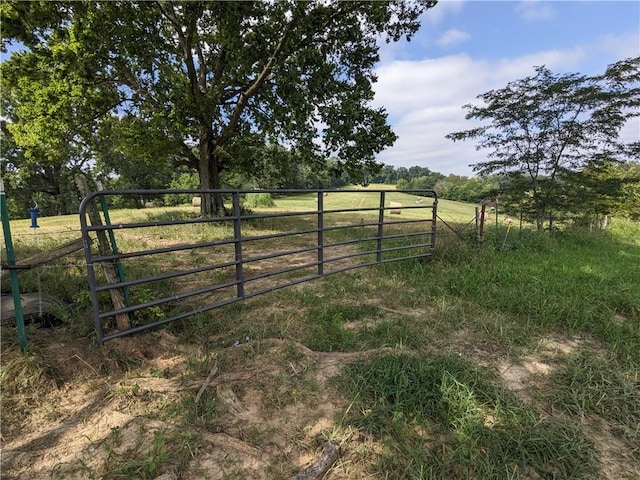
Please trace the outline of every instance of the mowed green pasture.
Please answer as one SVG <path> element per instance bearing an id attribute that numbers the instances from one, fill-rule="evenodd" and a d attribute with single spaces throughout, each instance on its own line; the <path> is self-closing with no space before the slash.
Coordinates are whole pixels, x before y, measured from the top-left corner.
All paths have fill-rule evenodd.
<path id="1" fill-rule="evenodd" d="M 3 326 L 2 397 L 4 450 L 21 451 L 21 438 L 52 430 L 57 420 L 70 415 L 69 391 L 85 392 L 76 401 L 85 426 L 100 418 L 129 418 L 104 433 L 86 431 L 69 423 L 69 433 L 83 439 L 72 455 L 37 467 L 21 464 L 10 455 L 2 470 L 22 479 L 44 472 L 55 478 L 154 478 L 166 472 L 185 478 L 261 478 L 288 479 L 316 457 L 327 439 L 341 446 L 341 455 L 326 479 L 435 479 L 640 478 L 640 224 L 614 218 L 608 232 L 569 230 L 547 233 L 489 225 L 483 241 L 470 234 L 440 236 L 434 259 L 409 260 L 356 270 L 277 291 L 197 316 L 136 337 L 98 347 L 92 343 L 86 289 L 80 257 L 48 284 L 49 291 L 73 302 L 67 317 L 54 329 L 29 329 L 31 344 L 26 355 L 20 354 L 13 331 Z M 76 226 L 57 219 L 42 218 L 38 231 L 29 230 L 27 221 L 12 222 L 21 251 L 44 248 L 29 242 L 45 236 L 49 227 L 77 236 Z M 199 214 L 191 206 L 111 212 L 113 222 Z M 377 207 L 377 193 L 363 192 L 324 196 L 325 208 Z M 459 230 L 473 217 L 475 206 L 439 201 L 439 214 Z M 315 210 L 314 194 L 276 197 L 276 210 L 304 211 Z M 42 435 L 40 458 L 53 458 L 62 447 L 62 437 Z M 182 241 L 184 233 L 165 231 L 163 238 L 128 239 L 144 243 Z M 415 206 L 416 197 L 392 191 L 387 200 Z M 22 274 L 26 286 L 37 290 L 39 283 L 34 271 Z M 178 286 L 163 283 L 162 292 L 149 289 L 147 301 Z M 213 371 L 218 372 L 209 388 L 199 391 Z M 234 452 L 255 462 L 234 461 Z M 98 398 L 88 410 L 86 398 Z"/>
<path id="2" fill-rule="evenodd" d="M 379 193 L 371 190 L 388 190 L 385 194 L 385 201 L 387 208 L 391 202 L 399 203 L 404 207 L 415 207 L 421 205 L 430 205 L 433 200 L 429 197 L 422 197 L 412 194 L 405 193 L 391 189 L 389 185 L 373 184 L 366 187 L 355 188 L 351 186 L 343 190 L 355 190 L 350 192 L 331 193 L 323 199 L 323 205 L 325 209 L 369 208 L 379 208 Z M 440 216 L 448 221 L 463 223 L 470 221 L 475 216 L 475 205 L 461 202 L 439 199 L 437 209 Z M 316 208 L 314 200 L 318 197 L 314 192 L 308 194 L 280 196 L 276 197 L 276 206 L 273 210 L 302 211 Z M 425 209 L 403 209 L 402 217 L 416 218 L 425 215 Z M 377 211 L 370 214 L 377 216 Z"/>
<path id="3" fill-rule="evenodd" d="M 31 229 L 31 219 L 11 220 L 11 231 L 17 241 L 27 243 L 49 240 L 67 240 L 79 236 L 80 225 L 78 215 L 38 217 L 39 228 Z M 379 193 L 366 191 L 376 189 L 387 190 L 390 186 L 374 184 L 366 188 L 356 189 L 352 192 L 342 192 L 328 195 L 323 200 L 325 209 L 372 208 L 379 208 Z M 199 215 L 199 209 L 188 205 L 139 209 L 109 209 L 110 221 L 115 224 L 123 222 L 131 223 L 147 221 L 158 216 L 181 215 Z M 256 213 L 264 212 L 287 211 L 296 212 L 317 210 L 317 205 L 314 201 L 318 195 L 314 193 L 303 193 L 303 194 L 275 196 L 275 208 L 255 208 Z M 439 199 L 438 204 L 438 214 L 447 221 L 465 223 L 473 219 L 476 207 L 472 204 Z M 404 206 L 430 205 L 432 199 L 391 190 L 386 193 L 386 203 L 388 207 L 391 201 L 400 203 Z M 402 211 L 402 218 L 424 217 L 426 209 L 406 209 Z M 370 214 L 377 217 L 377 211 Z M 423 200 L 423 203 L 415 203 Z"/>

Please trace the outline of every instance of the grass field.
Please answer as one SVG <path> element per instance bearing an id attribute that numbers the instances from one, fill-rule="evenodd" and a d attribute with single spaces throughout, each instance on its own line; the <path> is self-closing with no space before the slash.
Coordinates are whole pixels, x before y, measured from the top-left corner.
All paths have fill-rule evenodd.
<path id="1" fill-rule="evenodd" d="M 41 240 L 54 241 L 59 238 L 79 236 L 80 225 L 77 215 L 42 217 L 38 218 L 39 229 L 30 229 L 31 219 L 13 220 L 10 224 L 15 243 L 25 236 L 25 243 L 31 243 L 35 240 Z M 363 193 L 367 190 L 388 189 L 389 185 L 373 184 L 366 188 L 362 188 L 354 194 L 342 194 L 330 195 L 324 200 L 326 209 L 339 209 L 361 207 L 378 207 L 378 193 Z M 109 212 L 112 223 L 117 223 L 124 220 L 131 222 L 148 220 L 150 216 L 160 211 L 164 213 L 182 213 L 187 212 L 196 214 L 199 210 L 189 205 L 172 207 L 164 207 L 157 209 L 117 209 Z M 310 193 L 305 194 L 276 197 L 274 208 L 256 208 L 258 212 L 267 212 L 271 210 L 284 211 L 314 211 L 317 207 L 314 203 L 317 194 Z M 475 206 L 471 204 L 439 199 L 438 204 L 438 211 L 441 217 L 448 221 L 456 223 L 466 223 L 472 220 L 475 214 Z M 386 195 L 387 202 L 398 202 L 406 206 L 414 206 L 421 197 L 391 190 Z M 415 210 L 404 210 L 404 216 L 418 215 Z"/>
<path id="2" fill-rule="evenodd" d="M 435 257 L 429 261 L 406 261 L 358 270 L 282 290 L 169 325 L 156 332 L 94 345 L 82 255 L 74 255 L 46 268 L 21 274 L 24 291 L 44 289 L 71 302 L 62 323 L 52 328 L 29 327 L 30 347 L 21 354 L 12 328 L 2 326 L 2 472 L 12 478 L 120 478 L 241 479 L 287 479 L 312 463 L 328 440 L 340 446 L 341 454 L 325 479 L 443 479 L 640 478 L 640 225 L 614 219 L 609 232 L 566 231 L 552 234 L 490 226 L 483 242 L 464 232 L 465 242 L 441 225 Z M 76 217 L 42 218 L 34 232 L 27 221 L 11 222 L 18 259 L 78 234 Z M 459 230 L 473 217 L 473 206 L 439 201 L 440 216 Z M 276 209 L 314 209 L 312 197 L 276 198 Z M 361 195 L 333 199 L 327 196 L 326 208 L 346 208 L 354 202 L 377 201 Z M 148 219 L 150 210 L 114 211 L 111 218 Z M 417 199 L 395 191 L 388 199 L 409 205 Z M 174 207 L 161 213 L 192 211 L 191 207 Z"/>

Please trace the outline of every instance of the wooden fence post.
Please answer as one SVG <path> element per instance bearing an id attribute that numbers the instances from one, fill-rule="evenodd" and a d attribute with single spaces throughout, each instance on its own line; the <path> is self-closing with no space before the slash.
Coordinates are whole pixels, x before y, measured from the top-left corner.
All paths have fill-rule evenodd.
<path id="1" fill-rule="evenodd" d="M 113 253 L 110 243 L 104 230 L 95 231 L 98 241 L 98 248 L 101 255 L 109 255 Z M 108 283 L 111 284 L 120 282 L 116 264 L 110 261 L 102 263 L 106 278 Z M 120 289 L 109 289 L 114 309 L 117 310 L 127 307 L 123 293 Z M 95 204 L 91 202 L 87 204 L 87 213 L 92 226 L 102 226 L 102 221 L 99 212 Z M 87 179 L 81 175 L 76 175 L 76 183 L 82 197 L 87 197 L 90 193 Z M 116 325 L 119 330 L 126 330 L 131 328 L 130 320 L 127 314 L 116 314 Z"/>

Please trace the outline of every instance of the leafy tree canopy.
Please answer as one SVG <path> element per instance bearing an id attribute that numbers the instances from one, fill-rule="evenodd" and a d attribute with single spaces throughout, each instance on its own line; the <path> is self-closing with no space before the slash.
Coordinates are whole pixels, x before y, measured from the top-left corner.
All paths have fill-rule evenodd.
<path id="1" fill-rule="evenodd" d="M 395 135 L 387 123 L 385 110 L 371 107 L 374 64 L 378 61 L 378 41 L 381 36 L 389 42 L 411 37 L 419 27 L 419 16 L 437 3 L 430 0 L 370 2 L 339 2 L 282 0 L 274 2 L 176 2 L 166 1 L 144 2 L 2 2 L 3 46 L 17 39 L 30 50 L 13 56 L 1 68 L 11 95 L 13 130 L 16 141 L 30 155 L 47 156 L 59 160 L 63 153 L 60 144 L 91 145 L 102 120 L 112 114 L 133 116 L 163 136 L 165 150 L 174 154 L 176 162 L 198 169 L 201 188 L 220 188 L 220 173 L 234 168 L 253 142 L 283 145 L 307 159 L 335 157 L 340 168 L 351 172 L 378 168 L 373 155 L 395 142 Z M 222 199 L 214 195 L 202 200 L 204 214 L 222 210 Z M 54 119 L 52 132 L 37 126 Z M 242 159 L 248 169 L 251 161 Z"/>

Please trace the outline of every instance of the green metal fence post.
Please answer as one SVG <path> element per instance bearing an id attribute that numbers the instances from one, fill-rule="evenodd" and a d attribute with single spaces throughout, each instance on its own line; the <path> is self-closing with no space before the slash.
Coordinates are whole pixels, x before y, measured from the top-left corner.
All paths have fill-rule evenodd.
<path id="1" fill-rule="evenodd" d="M 7 264 L 9 267 L 10 282 L 14 305 L 14 309 L 16 317 L 16 324 L 20 346 L 23 351 L 26 349 L 27 343 L 22 306 L 20 296 L 18 277 L 18 272 L 11 266 L 15 266 L 15 258 L 10 229 L 4 184 L 0 178 L 0 213 L 3 229 L 5 243 L 7 254 Z"/>

